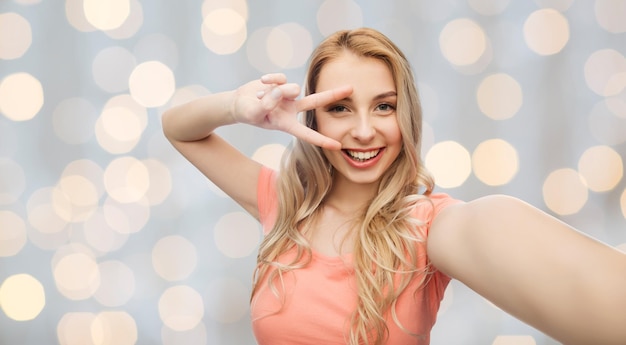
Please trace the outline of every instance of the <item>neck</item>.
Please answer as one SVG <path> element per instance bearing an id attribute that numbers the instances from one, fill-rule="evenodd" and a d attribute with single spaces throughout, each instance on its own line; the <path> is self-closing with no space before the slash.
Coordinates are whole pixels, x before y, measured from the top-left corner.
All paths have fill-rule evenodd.
<path id="1" fill-rule="evenodd" d="M 354 214 L 363 209 L 375 196 L 378 190 L 379 182 L 364 184 L 355 183 L 346 179 L 346 178 L 340 175 L 333 178 L 333 185 L 326 198 L 324 203 L 337 209 L 343 212 Z"/>

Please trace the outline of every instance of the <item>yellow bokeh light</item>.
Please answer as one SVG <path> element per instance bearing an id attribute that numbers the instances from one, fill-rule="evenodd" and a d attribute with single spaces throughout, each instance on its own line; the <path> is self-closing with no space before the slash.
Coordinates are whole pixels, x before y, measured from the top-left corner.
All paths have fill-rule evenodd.
<path id="1" fill-rule="evenodd" d="M 182 332 L 175 331 L 167 327 L 163 326 L 161 329 L 161 337 L 162 345 L 169 345 L 192 344 L 208 344 L 208 340 L 207 328 L 204 323 L 199 323 L 195 328 Z"/>
<path id="2" fill-rule="evenodd" d="M 150 184 L 145 196 L 150 205 L 157 205 L 162 203 L 170 195 L 172 188 L 172 180 L 169 168 L 163 163 L 155 159 L 147 159 L 142 161 L 148 171 L 149 175 Z"/>
<path id="3" fill-rule="evenodd" d="M 264 145 L 257 149 L 252 156 L 252 159 L 277 171 L 280 170 L 281 160 L 286 148 L 284 145 L 278 144 L 267 144 L 269 145 Z"/>
<path id="4" fill-rule="evenodd" d="M 71 300 L 83 300 L 92 297 L 100 283 L 100 275 L 97 263 L 92 254 L 80 247 L 72 246 L 71 248 L 65 247 L 67 250 L 61 250 L 56 253 L 53 264 L 53 274 L 55 283 L 60 293 L 67 298 Z"/>
<path id="5" fill-rule="evenodd" d="M 480 25 L 471 19 L 463 18 L 450 21 L 442 30 L 439 37 L 439 44 L 441 51 L 446 59 L 454 65 L 461 66 L 471 65 L 477 62 L 486 51 L 487 43 L 486 35 Z"/>
<path id="6" fill-rule="evenodd" d="M 26 121 L 31 119 L 37 115 L 44 103 L 44 92 L 41 83 L 36 78 L 29 74 L 24 72 L 7 75 L 0 83 L 0 112 L 13 121 Z"/>
<path id="7" fill-rule="evenodd" d="M 569 215 L 577 213 L 586 203 L 588 199 L 588 189 L 582 176 L 575 170 L 567 168 L 563 168 L 551 172 L 544 182 L 542 191 L 545 204 L 552 211 L 560 215 Z"/>
<path id="8" fill-rule="evenodd" d="M 496 337 L 491 345 L 536 345 L 535 339 L 529 335 L 500 335 Z"/>
<path id="9" fill-rule="evenodd" d="M 87 244 L 93 249 L 102 253 L 109 253 L 119 249 L 126 243 L 129 237 L 127 233 L 118 232 L 107 220 L 102 209 L 99 208 L 89 219 L 87 219 L 83 225 L 83 234 L 86 245 Z"/>
<path id="10" fill-rule="evenodd" d="M 113 107 L 103 110 L 100 116 L 100 121 L 102 121 L 102 127 L 108 136 L 118 141 L 133 141 L 138 139 L 141 135 L 144 128 L 134 112 L 124 107 Z"/>
<path id="11" fill-rule="evenodd" d="M 204 17 L 203 24 L 208 30 L 217 35 L 224 36 L 235 34 L 245 28 L 246 24 L 245 18 L 241 16 L 241 14 L 234 10 L 229 8 L 219 8 L 221 9 L 216 9 L 210 12 Z"/>
<path id="12" fill-rule="evenodd" d="M 612 190 L 621 180 L 623 176 L 623 162 L 620 154 L 608 146 L 594 146 L 587 149 L 580 158 L 578 164 L 578 171 L 584 178 L 589 189 L 595 192 L 603 192 Z"/>
<path id="13" fill-rule="evenodd" d="M 280 68 L 295 68 L 303 66 L 306 62 L 313 48 L 313 44 L 311 36 L 308 30 L 299 24 L 295 23 L 285 23 L 271 29 L 267 38 L 267 55 L 272 62 Z"/>
<path id="14" fill-rule="evenodd" d="M 27 321 L 32 320 L 37 317 L 46 305 L 45 291 L 43 285 L 35 278 L 27 274 L 18 274 L 7 277 L 0 286 L 0 307 L 9 318 L 18 321 Z"/>
<path id="15" fill-rule="evenodd" d="M 129 0 L 109 0 L 105 1 L 97 0 L 83 0 L 83 9 L 86 20 L 97 29 L 102 30 L 111 30 L 120 27 L 128 17 L 130 13 L 130 4 Z"/>
<path id="16" fill-rule="evenodd" d="M 158 61 L 147 61 L 136 66 L 129 78 L 129 86 L 130 94 L 137 103 L 145 107 L 157 107 L 166 104 L 173 94 L 176 88 L 174 75 L 169 67 Z"/>
<path id="17" fill-rule="evenodd" d="M 491 139 L 480 143 L 474 151 L 472 157 L 472 164 L 474 173 L 479 180 L 488 185 L 493 186 L 497 186 L 506 184 L 512 180 L 518 172 L 519 166 L 519 161 L 517 152 L 514 147 L 507 142 L 501 139 Z"/>
<path id="18" fill-rule="evenodd" d="M 617 34 L 626 32 L 626 1 L 620 0 L 595 0 L 594 7 L 595 18 L 600 26 L 607 31 L 611 33 Z"/>
<path id="19" fill-rule="evenodd" d="M 198 264 L 197 259 L 197 250 L 194 244 L 182 236 L 174 235 L 161 238 L 155 245 L 152 250 L 152 265 L 156 273 L 162 278 L 168 281 L 177 281 L 184 280 L 192 274 Z"/>
<path id="20" fill-rule="evenodd" d="M 496 120 L 503 120 L 513 117 L 519 110 L 522 104 L 523 100 L 522 88 L 516 80 L 507 74 L 501 73 L 493 74 L 483 79 L 478 88 L 476 97 L 479 107 L 484 114 L 490 118 Z"/>
<path id="21" fill-rule="evenodd" d="M 53 190 L 52 197 L 52 201 L 55 211 L 60 217 L 69 222 L 80 222 L 87 219 L 95 212 L 100 196 L 96 187 L 90 180 L 83 176 L 77 175 L 70 175 L 62 177 Z"/>
<path id="22" fill-rule="evenodd" d="M 425 164 L 428 170 L 433 174 L 436 184 L 443 188 L 452 188 L 461 186 L 469 176 L 471 172 L 471 158 L 469 152 L 460 144 L 454 141 L 445 141 L 434 144 L 428 152 L 425 159 Z"/>
<path id="23" fill-rule="evenodd" d="M 561 51 L 565 46 L 569 40 L 570 36 L 570 32 L 568 20 L 557 10 L 550 8 L 535 10 L 526 20 L 523 29 L 525 42 L 532 51 L 540 55 L 552 55 Z"/>
<path id="24" fill-rule="evenodd" d="M 95 132 L 98 142 L 102 148 L 111 153 L 118 154 L 126 153 L 132 150 L 138 143 L 147 125 L 147 109 L 136 102 L 128 93 L 111 98 L 106 104 L 101 114 L 98 118 L 95 125 Z M 121 128 L 116 128 L 114 124 L 118 120 L 122 122 Z M 125 122 L 132 123 L 130 130 L 125 129 Z M 107 122 L 107 126 L 105 128 L 105 118 Z"/>
<path id="25" fill-rule="evenodd" d="M 16 13 L 10 12 L 6 13 L 0 13 L 0 60 L 10 60 L 20 58 L 27 52 L 31 45 L 32 41 L 32 31 L 29 22 L 22 16 Z"/>
<path id="26" fill-rule="evenodd" d="M 622 217 L 623 215 L 625 220 L 626 218 L 626 190 L 625 188 L 623 193 L 622 191 L 622 195 L 619 199 L 619 202 L 622 209 Z"/>
<path id="27" fill-rule="evenodd" d="M 0 210 L 0 234 L 0 257 L 6 257 L 13 256 L 19 253 L 26 243 L 27 239 L 26 229 L 26 225 L 23 219 L 12 211 L 4 210 Z"/>
<path id="28" fill-rule="evenodd" d="M 122 234 L 130 234 L 138 232 L 144 227 L 150 218 L 150 206 L 144 197 L 139 199 L 140 200 L 129 202 L 122 202 L 110 197 L 104 202 L 103 209 L 107 224 L 111 226 L 116 231 Z"/>
<path id="29" fill-rule="evenodd" d="M 130 0 L 129 3 L 130 5 L 129 14 L 125 21 L 117 28 L 105 31 L 106 35 L 114 39 L 122 40 L 123 39 L 127 39 L 133 37 L 139 30 L 142 26 L 144 21 L 143 13 L 143 9 L 141 3 L 137 0 Z"/>
<path id="30" fill-rule="evenodd" d="M 101 345 L 135 345 L 138 339 L 138 332 L 136 323 L 132 316 L 123 311 L 105 311 L 97 315 L 93 321 L 90 328 L 94 344 Z"/>
<path id="31" fill-rule="evenodd" d="M 37 190 L 31 194 L 27 202 L 28 220 L 31 226 L 42 234 L 50 234 L 59 233 L 66 229 L 68 222 L 57 213 L 53 204 L 53 196 L 55 188 L 50 187 Z"/>
<path id="32" fill-rule="evenodd" d="M 60 345 L 100 345 L 93 342 L 91 327 L 96 316 L 95 314 L 87 312 L 71 312 L 63 315 L 57 325 L 57 336 Z"/>
<path id="33" fill-rule="evenodd" d="M 87 21 L 83 8 L 83 0 L 65 0 L 65 14 L 68 21 L 75 29 L 81 32 L 91 32 L 97 29 Z"/>
<path id="34" fill-rule="evenodd" d="M 326 0 L 319 6 L 316 17 L 317 26 L 324 37 L 327 36 L 338 30 L 357 28 L 363 26 L 363 11 L 360 4 L 352 0 Z"/>
<path id="35" fill-rule="evenodd" d="M 607 97 L 619 94 L 626 86 L 626 59 L 619 51 L 612 49 L 602 49 L 596 51 L 589 56 L 585 63 L 584 70 L 585 80 L 589 88 L 598 95 Z"/>
<path id="36" fill-rule="evenodd" d="M 163 323 L 170 328 L 177 331 L 186 331 L 194 328 L 201 322 L 204 314 L 204 302 L 202 296 L 195 290 L 191 287 L 186 285 L 179 285 L 168 288 L 161 296 L 158 302 L 159 315 Z"/>
<path id="37" fill-rule="evenodd" d="M 492 15 L 496 15 L 501 13 L 506 10 L 511 0 L 468 0 L 470 7 L 475 11 L 483 15 L 491 16 Z"/>
<path id="38" fill-rule="evenodd" d="M 234 212 L 223 215 L 216 223 L 214 229 L 214 239 L 216 246 L 221 253 L 231 258 L 240 258 L 252 255 L 254 251 L 258 246 L 260 241 L 261 231 L 258 222 L 248 214 L 243 212 Z"/>
<path id="39" fill-rule="evenodd" d="M 204 46 L 214 53 L 220 55 L 226 55 L 236 53 L 243 45 L 247 38 L 247 26 L 245 21 L 241 21 L 242 17 L 236 12 L 232 11 L 232 16 L 236 15 L 239 19 L 235 21 L 243 24 L 242 26 L 234 26 L 229 29 L 218 29 L 218 32 L 228 32 L 234 28 L 239 27 L 239 30 L 228 34 L 224 34 L 216 33 L 212 27 L 215 24 L 206 23 L 208 18 L 212 18 L 207 15 L 201 27 L 201 34 Z"/>
<path id="40" fill-rule="evenodd" d="M 105 189 L 110 196 L 117 201 L 125 203 L 135 202 L 143 198 L 148 190 L 150 183 L 149 174 L 147 169 L 143 163 L 134 157 L 127 156 L 118 158 L 112 161 L 106 168 L 104 174 Z"/>

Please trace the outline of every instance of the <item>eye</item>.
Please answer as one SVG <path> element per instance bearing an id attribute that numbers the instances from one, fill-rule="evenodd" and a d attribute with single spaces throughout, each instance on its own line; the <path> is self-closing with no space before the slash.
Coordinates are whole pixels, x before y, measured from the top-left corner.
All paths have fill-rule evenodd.
<path id="1" fill-rule="evenodd" d="M 348 110 L 345 106 L 341 105 L 333 105 L 328 108 L 327 111 L 333 113 L 337 113 L 344 112 Z"/>
<path id="2" fill-rule="evenodd" d="M 376 107 L 376 111 L 381 114 L 385 115 L 392 114 L 395 110 L 395 106 L 391 104 L 387 103 L 381 103 Z"/>

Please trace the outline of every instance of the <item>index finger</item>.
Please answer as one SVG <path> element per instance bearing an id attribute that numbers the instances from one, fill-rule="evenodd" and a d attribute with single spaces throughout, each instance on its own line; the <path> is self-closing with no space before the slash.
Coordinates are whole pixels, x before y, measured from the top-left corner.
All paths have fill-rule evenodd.
<path id="1" fill-rule="evenodd" d="M 305 141 L 313 145 L 319 146 L 326 149 L 333 150 L 341 150 L 341 143 L 335 140 L 325 136 L 318 132 L 298 122 L 294 122 L 290 128 L 286 128 L 285 131 L 291 134 L 297 138 L 301 140 Z"/>
<path id="2" fill-rule="evenodd" d="M 317 93 L 311 94 L 300 99 L 296 101 L 296 106 L 299 111 L 314 109 L 345 98 L 352 94 L 353 90 L 352 86 L 347 85 L 341 87 L 324 91 Z"/>

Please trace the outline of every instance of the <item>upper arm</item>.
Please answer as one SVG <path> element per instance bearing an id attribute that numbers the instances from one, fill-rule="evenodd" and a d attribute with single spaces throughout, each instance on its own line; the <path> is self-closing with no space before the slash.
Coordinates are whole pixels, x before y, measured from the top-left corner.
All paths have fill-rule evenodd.
<path id="1" fill-rule="evenodd" d="M 259 214 L 257 203 L 257 187 L 259 175 L 262 165 L 246 156 L 220 137 L 214 133 L 203 139 L 196 141 L 176 141 L 170 139 L 174 147 L 188 160 L 217 186 L 245 209 L 249 213 L 258 220 Z"/>
<path id="2" fill-rule="evenodd" d="M 504 310 L 566 344 L 586 344 L 591 343 L 614 344 L 626 343 L 626 279 L 626 255 L 579 232 L 553 217 L 517 199 L 503 196 L 491 196 L 463 204 L 451 206 L 442 211 L 433 222 L 428 239 L 428 254 L 434 265 L 443 272 L 465 284 Z"/>

